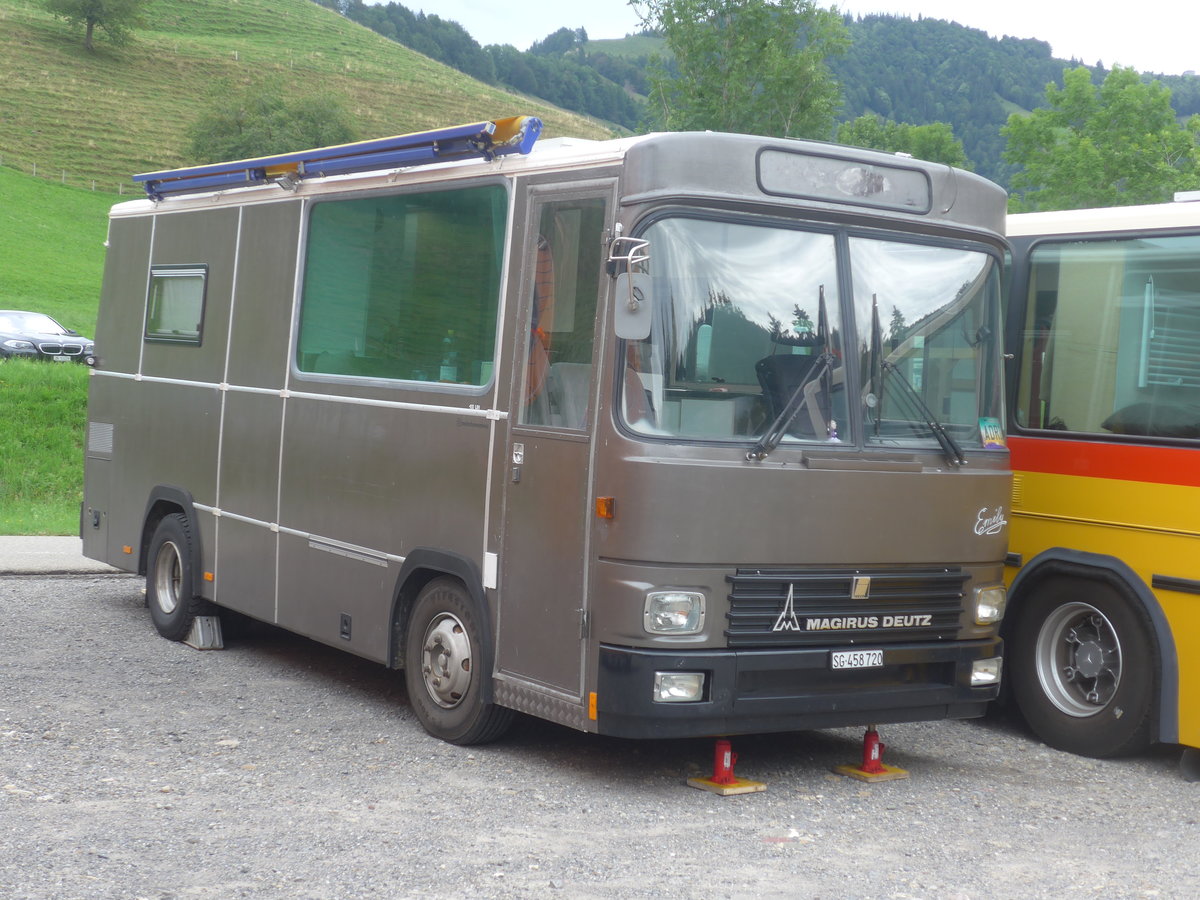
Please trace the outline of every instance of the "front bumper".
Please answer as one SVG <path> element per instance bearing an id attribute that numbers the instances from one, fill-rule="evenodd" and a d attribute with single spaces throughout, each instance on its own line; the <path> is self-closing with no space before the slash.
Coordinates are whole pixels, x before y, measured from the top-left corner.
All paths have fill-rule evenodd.
<path id="1" fill-rule="evenodd" d="M 1001 640 L 995 638 L 981 641 L 882 645 L 884 666 L 868 669 L 831 670 L 830 651 L 848 647 L 775 650 L 708 650 L 679 652 L 601 645 L 597 693 L 598 733 L 629 738 L 670 738 L 777 732 L 980 716 L 997 695 L 1000 685 L 970 686 L 972 662 L 1001 655 Z M 665 704 L 652 700 L 655 672 L 705 672 L 708 683 L 703 701 Z"/>
<path id="2" fill-rule="evenodd" d="M 41 348 L 29 349 L 14 349 L 2 348 L 0 352 L 0 359 L 24 359 L 54 362 L 73 362 L 89 365 L 95 365 L 95 355 L 94 350 L 85 349 L 79 350 L 71 348 L 69 352 L 45 352 Z"/>

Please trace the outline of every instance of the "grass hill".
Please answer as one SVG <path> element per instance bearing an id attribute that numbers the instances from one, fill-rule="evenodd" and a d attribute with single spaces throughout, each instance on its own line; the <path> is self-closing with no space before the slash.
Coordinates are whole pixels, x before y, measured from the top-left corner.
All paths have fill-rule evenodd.
<path id="1" fill-rule="evenodd" d="M 222 85 L 249 85 L 265 78 L 282 78 L 302 92 L 314 86 L 343 96 L 365 139 L 517 114 L 537 114 L 546 123 L 545 136 L 609 137 L 608 127 L 536 100 L 487 86 L 306 0 L 152 0 L 145 24 L 126 47 L 113 47 L 98 28 L 95 53 L 84 50 L 82 30 L 50 16 L 38 0 L 0 0 L 0 164 L 90 188 L 93 179 L 101 190 L 132 189 L 131 174 L 187 164 L 184 131 Z"/>
<path id="2" fill-rule="evenodd" d="M 33 310 L 48 313 L 65 325 L 90 336 L 94 332 L 104 252 L 108 210 L 117 196 L 63 185 L 0 167 L 0 279 L 0 308 Z"/>
<path id="3" fill-rule="evenodd" d="M 119 197 L 46 180 L 0 167 L 0 308 L 27 309 L 49 313 L 64 325 L 91 337 L 94 333 L 103 262 L 108 207 Z M 88 369 L 79 365 L 15 361 L 0 363 L 0 534 L 76 534 L 81 496 L 84 428 Z"/>
<path id="4" fill-rule="evenodd" d="M 94 334 L 109 205 L 119 198 L 0 168 L 0 308 L 29 309 L 49 313 L 66 326 L 89 336 Z M 13 361 L 0 364 L 0 534 L 68 534 L 77 532 L 81 494 L 84 428 L 88 369 L 79 365 Z"/>
<path id="5" fill-rule="evenodd" d="M 518 114 L 532 114 L 544 119 L 546 136 L 610 137 L 609 127 L 532 99 L 489 87 L 305 0 L 152 0 L 146 26 L 136 30 L 132 44 L 117 49 L 99 33 L 94 53 L 83 49 L 83 32 L 51 17 L 37 0 L 0 0 L 0 307 L 43 311 L 84 334 L 94 335 L 109 206 L 120 199 L 114 192 L 136 193 L 131 174 L 187 164 L 185 131 L 223 85 L 249 85 L 265 78 L 285 79 L 302 92 L 312 85 L 344 97 L 364 139 Z M 69 534 L 78 531 L 87 371 L 81 366 L 11 362 L 0 365 L 0 534 Z"/>

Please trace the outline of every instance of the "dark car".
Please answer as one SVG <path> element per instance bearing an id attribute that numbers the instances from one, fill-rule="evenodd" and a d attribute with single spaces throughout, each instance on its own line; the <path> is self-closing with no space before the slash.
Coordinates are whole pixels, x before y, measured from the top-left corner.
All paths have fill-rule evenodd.
<path id="1" fill-rule="evenodd" d="M 74 361 L 92 365 L 96 361 L 93 341 L 65 328 L 48 315 L 33 312 L 10 310 L 0 310 L 0 359 L 25 358 L 55 361 Z"/>

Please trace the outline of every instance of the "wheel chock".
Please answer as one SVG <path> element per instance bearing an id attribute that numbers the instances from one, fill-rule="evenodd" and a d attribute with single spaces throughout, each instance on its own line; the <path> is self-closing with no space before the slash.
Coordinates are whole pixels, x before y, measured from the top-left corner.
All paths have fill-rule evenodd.
<path id="1" fill-rule="evenodd" d="M 833 772 L 867 782 L 875 782 L 905 779 L 910 777 L 906 770 L 884 764 L 881 759 L 886 746 L 880 741 L 876 728 L 872 724 L 865 732 L 863 743 L 862 763 L 857 766 L 846 764 L 833 767 Z"/>
<path id="2" fill-rule="evenodd" d="M 690 786 L 724 796 L 765 791 L 766 783 L 742 779 L 736 776 L 733 769 L 738 756 L 732 752 L 730 742 L 725 739 L 718 739 L 715 746 L 713 775 L 708 778 L 689 778 L 686 783 Z"/>
<path id="3" fill-rule="evenodd" d="M 1191 783 L 1200 782 L 1200 750 L 1189 747 L 1183 750 L 1179 765 L 1181 775 L 1185 781 Z"/>
<path id="4" fill-rule="evenodd" d="M 194 618 L 191 629 L 184 643 L 198 650 L 220 650 L 224 648 L 220 617 L 215 616 L 198 616 Z"/>

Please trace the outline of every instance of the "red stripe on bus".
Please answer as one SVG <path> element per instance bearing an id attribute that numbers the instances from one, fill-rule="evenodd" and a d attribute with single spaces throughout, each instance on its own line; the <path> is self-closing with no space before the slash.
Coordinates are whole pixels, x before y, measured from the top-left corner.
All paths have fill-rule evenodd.
<path id="1" fill-rule="evenodd" d="M 1022 471 L 1174 485 L 1200 486 L 1200 448 L 1195 449 L 1110 443 L 1101 441 L 1079 441 L 1066 439 L 1018 437 L 1009 435 L 1012 469 Z"/>

